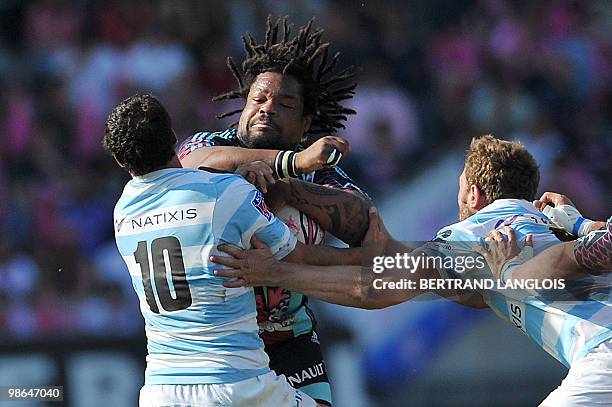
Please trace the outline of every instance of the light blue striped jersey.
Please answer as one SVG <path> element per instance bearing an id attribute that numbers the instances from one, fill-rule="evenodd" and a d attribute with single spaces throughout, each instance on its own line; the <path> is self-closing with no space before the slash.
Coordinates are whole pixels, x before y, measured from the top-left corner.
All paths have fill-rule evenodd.
<path id="1" fill-rule="evenodd" d="M 530 296 L 518 296 L 508 291 L 488 290 L 482 293 L 484 300 L 501 318 L 509 321 L 546 351 L 566 366 L 580 359 L 601 343 L 612 338 L 612 309 L 609 298 L 589 298 L 583 301 L 548 301 Z M 463 221 L 441 229 L 434 240 L 435 249 L 445 255 L 453 256 L 460 255 L 461 251 L 470 252 L 475 242 L 484 244 L 484 239 L 492 230 L 510 226 L 516 231 L 517 239 L 524 240 L 528 234 L 532 234 L 534 239 L 534 255 L 559 242 L 553 233 L 550 220 L 530 203 L 524 200 L 506 199 L 499 199 Z M 445 242 L 452 242 L 452 249 L 445 248 Z"/>
<path id="2" fill-rule="evenodd" d="M 269 371 L 269 361 L 258 333 L 255 299 L 252 288 L 228 289 L 222 286 L 222 279 L 213 275 L 213 270 L 219 266 L 209 262 L 209 255 L 220 254 L 215 247 L 222 242 L 249 249 L 251 237 L 255 235 L 269 246 L 276 258 L 283 258 L 295 248 L 296 240 L 288 228 L 269 211 L 260 192 L 240 176 L 180 168 L 168 168 L 137 177 L 128 182 L 115 208 L 114 215 L 116 244 L 128 267 L 144 319 L 148 345 L 147 366 L 145 376 L 145 384 L 191 384 L 230 383 L 258 376 Z"/>
<path id="3" fill-rule="evenodd" d="M 260 329 L 260 335 L 267 346 L 287 341 L 295 337 L 307 334 L 313 330 L 316 324 L 314 314 L 308 305 L 308 298 L 299 292 L 292 292 L 281 287 L 256 287 L 255 291 Z M 222 131 L 216 132 L 200 132 L 185 140 L 179 148 L 177 155 L 182 159 L 199 149 L 218 146 L 246 147 L 239 139 L 237 129 L 233 128 Z M 305 181 L 337 189 L 359 193 L 367 198 L 367 194 L 356 185 L 343 170 L 337 167 L 325 168 L 305 174 L 301 174 L 300 178 Z M 311 223 L 311 219 L 302 214 L 308 223 Z M 296 150 L 302 150 L 302 146 L 298 146 Z"/>

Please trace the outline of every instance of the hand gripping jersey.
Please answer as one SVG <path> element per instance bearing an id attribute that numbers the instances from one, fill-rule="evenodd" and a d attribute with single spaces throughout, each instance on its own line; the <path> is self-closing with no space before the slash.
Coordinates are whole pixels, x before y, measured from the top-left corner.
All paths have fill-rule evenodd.
<path id="1" fill-rule="evenodd" d="M 486 302 L 501 318 L 509 321 L 551 355 L 568 367 L 574 362 L 580 359 L 603 342 L 612 338 L 612 309 L 610 302 L 608 286 L 608 295 L 603 297 L 594 293 L 590 298 L 579 301 L 550 301 L 530 295 L 515 295 L 508 290 L 488 290 L 481 293 Z M 517 239 L 523 239 L 530 233 L 534 238 L 534 255 L 559 242 L 551 228 L 551 222 L 529 202 L 523 200 L 499 199 L 465 220 L 440 230 L 426 251 L 443 256 L 456 256 L 471 252 L 471 247 L 476 243 L 484 244 L 484 238 L 493 230 L 507 225 L 512 227 L 516 232 Z M 452 275 L 454 270 L 443 270 Z"/>
<path id="2" fill-rule="evenodd" d="M 257 287 L 255 290 L 257 299 L 258 319 L 261 335 L 267 345 L 277 343 L 312 331 L 316 322 L 313 314 L 307 304 L 307 297 L 299 293 L 294 293 L 282 288 L 274 287 Z M 224 131 L 212 133 L 208 132 L 198 133 L 185 141 L 179 149 L 178 155 L 181 159 L 193 151 L 202 148 L 216 146 L 230 146 L 245 147 L 239 140 L 236 129 L 229 129 Z M 339 189 L 357 191 L 367 197 L 339 167 L 332 167 L 301 175 L 302 180 Z"/>
<path id="3" fill-rule="evenodd" d="M 194 384 L 231 383 L 255 377 L 267 373 L 269 360 L 257 330 L 255 297 L 251 288 L 226 289 L 222 284 L 222 279 L 214 276 L 213 269 L 222 267 L 208 261 L 211 254 L 226 255 L 217 251 L 216 246 L 222 242 L 250 249 L 250 238 L 255 235 L 269 246 L 279 260 L 294 249 L 296 240 L 287 227 L 268 210 L 261 194 L 241 177 L 227 174 L 215 174 L 200 170 L 171 168 L 152 172 L 129 181 L 116 205 L 114 213 L 116 244 L 128 267 L 145 322 L 148 350 L 145 384 Z"/>

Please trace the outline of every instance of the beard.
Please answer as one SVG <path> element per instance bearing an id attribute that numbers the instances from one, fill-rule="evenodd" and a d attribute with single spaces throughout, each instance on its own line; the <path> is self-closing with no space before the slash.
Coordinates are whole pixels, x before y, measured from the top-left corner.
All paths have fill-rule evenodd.
<path id="1" fill-rule="evenodd" d="M 466 204 L 462 203 L 463 204 L 459 204 L 459 208 L 458 217 L 459 221 L 462 221 L 466 219 L 472 215 L 472 213 L 470 213 L 469 209 Z"/>
<path id="2" fill-rule="evenodd" d="M 238 138 L 244 146 L 250 149 L 269 149 L 282 150 L 291 149 L 292 146 L 288 146 L 284 141 L 282 135 L 277 131 L 267 131 L 253 130 L 249 128 L 247 131 L 238 131 Z"/>

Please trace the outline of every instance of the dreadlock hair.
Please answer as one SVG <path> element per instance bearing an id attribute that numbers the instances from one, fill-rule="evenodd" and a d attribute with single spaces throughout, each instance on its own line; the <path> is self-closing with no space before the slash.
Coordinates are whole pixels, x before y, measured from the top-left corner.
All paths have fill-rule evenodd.
<path id="1" fill-rule="evenodd" d="M 338 128 L 346 128 L 342 122 L 347 120 L 347 115 L 357 113 L 353 110 L 342 106 L 340 102 L 353 97 L 356 84 L 351 81 L 355 75 L 353 66 L 335 73 L 331 72 L 337 67 L 340 53 L 338 51 L 329 61 L 328 57 L 329 43 L 321 40 L 323 29 L 312 29 L 314 17 L 310 19 L 306 25 L 302 27 L 294 38 L 290 39 L 290 29 L 287 16 L 278 19 L 273 24 L 272 16 L 268 16 L 264 43 L 258 44 L 250 33 L 242 37 L 246 55 L 240 71 L 231 57 L 227 57 L 227 64 L 238 84 L 238 89 L 224 93 L 212 99 L 216 101 L 242 98 L 246 101 L 251 85 L 259 74 L 266 72 L 274 72 L 291 75 L 301 84 L 303 91 L 304 113 L 314 115 L 308 134 L 335 134 Z M 217 116 L 219 118 L 229 117 L 243 111 L 239 109 Z M 282 36 L 279 42 L 279 32 L 282 26 Z M 238 125 L 235 121 L 232 126 Z"/>

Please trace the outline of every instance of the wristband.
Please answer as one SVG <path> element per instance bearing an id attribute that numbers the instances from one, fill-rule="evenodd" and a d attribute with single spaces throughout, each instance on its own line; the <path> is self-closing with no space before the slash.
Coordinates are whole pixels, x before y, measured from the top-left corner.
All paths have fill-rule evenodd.
<path id="1" fill-rule="evenodd" d="M 289 170 L 289 163 L 290 153 L 289 151 L 285 151 L 282 160 L 282 172 L 284 176 L 283 178 L 285 178 L 290 177 Z"/>
<path id="2" fill-rule="evenodd" d="M 289 176 L 293 178 L 297 178 L 298 176 L 295 166 L 295 165 L 297 154 L 296 152 L 291 151 L 289 155 L 288 162 L 288 170 Z"/>
<path id="3" fill-rule="evenodd" d="M 275 158 L 274 165 L 273 167 L 277 177 L 279 179 L 291 177 L 292 178 L 297 178 L 298 176 L 295 166 L 296 157 L 297 153 L 293 151 L 279 151 Z"/>
<path id="4" fill-rule="evenodd" d="M 274 161 L 274 165 L 273 168 L 277 179 L 279 179 L 283 178 L 282 171 L 282 165 L 281 167 L 282 158 L 284 151 L 279 151 L 276 156 Z"/>
<path id="5" fill-rule="evenodd" d="M 581 237 L 585 236 L 591 232 L 592 226 L 595 222 L 591 220 L 581 217 L 576 223 L 573 227 L 573 234 L 576 236 Z"/>

